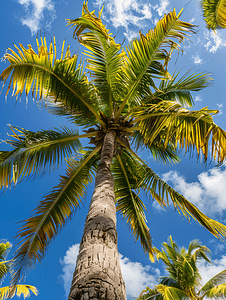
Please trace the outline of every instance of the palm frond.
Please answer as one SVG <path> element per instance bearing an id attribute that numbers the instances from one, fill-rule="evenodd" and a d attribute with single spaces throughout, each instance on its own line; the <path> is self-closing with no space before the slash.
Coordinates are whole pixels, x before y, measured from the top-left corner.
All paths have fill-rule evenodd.
<path id="1" fill-rule="evenodd" d="M 16 236 L 19 241 L 19 247 L 13 260 L 12 267 L 12 285 L 17 284 L 20 278 L 24 276 L 24 272 L 29 268 L 35 265 L 36 261 L 40 262 L 44 255 L 49 244 L 62 228 L 70 217 L 76 210 L 85 194 L 87 185 L 92 181 L 92 172 L 95 170 L 98 153 L 100 146 L 95 149 L 84 154 L 84 157 L 78 161 L 71 159 L 67 161 L 66 177 L 62 175 L 59 183 L 39 204 L 30 218 L 24 221 L 24 223 Z"/>
<path id="2" fill-rule="evenodd" d="M 85 137 L 88 135 L 78 135 L 77 131 L 64 127 L 59 130 L 43 130 L 36 132 L 30 131 L 9 125 L 11 131 L 10 138 L 4 141 L 4 142 L 15 149 L 8 151 L 0 151 L 0 188 L 5 187 L 9 187 L 12 183 L 16 184 L 18 180 L 27 177 L 39 175 L 44 173 L 44 171 L 50 171 L 60 164 L 65 158 L 71 155 L 81 148 L 79 137 Z"/>
<path id="3" fill-rule="evenodd" d="M 144 211 L 145 207 L 136 190 L 139 188 L 139 177 L 136 176 L 138 173 L 136 166 L 131 156 L 127 152 L 123 151 L 122 156 L 117 155 L 112 166 L 112 173 L 114 177 L 115 191 L 115 195 L 117 206 L 117 211 L 120 212 L 129 224 L 134 235 L 136 241 L 140 239 L 141 244 L 145 252 L 148 252 L 151 260 L 153 260 L 153 254 L 154 254 L 152 245 L 151 236 L 148 228 L 146 224 L 146 219 Z"/>
<path id="4" fill-rule="evenodd" d="M 226 297 L 226 283 L 223 283 L 213 287 L 205 293 L 201 299 L 204 299 L 205 295 L 206 297 L 207 295 L 208 299 L 225 299 Z"/>
<path id="5" fill-rule="evenodd" d="M 173 50 L 175 49 L 180 50 L 180 45 L 187 37 L 191 33 L 195 33 L 194 25 L 179 20 L 181 12 L 177 15 L 175 10 L 166 15 L 157 23 L 155 28 L 147 33 L 146 36 L 140 33 L 140 39 L 134 39 L 127 49 L 128 57 L 128 62 L 126 67 L 127 85 L 127 93 L 124 98 L 123 103 L 120 107 L 116 115 L 118 119 L 128 101 L 140 105 L 141 98 L 149 96 L 152 94 L 150 88 L 153 87 L 156 91 L 156 87 L 153 81 L 153 76 L 165 78 L 169 77 L 167 70 L 167 65 Z M 160 63 L 163 59 L 164 63 Z M 169 50 L 167 53 L 167 47 Z"/>
<path id="6" fill-rule="evenodd" d="M 226 283 L 225 285 L 226 277 L 226 270 L 224 270 L 217 274 L 213 277 L 200 289 L 199 294 L 201 296 L 207 293 L 209 293 L 210 290 L 211 292 L 211 289 L 215 288 L 217 289 L 212 290 L 212 291 L 211 294 L 217 293 L 217 291 L 219 292 L 220 290 L 224 291 L 225 290 L 226 292 Z M 223 284 L 225 286 L 222 286 L 221 285 Z M 218 286 L 220 286 L 219 290 L 218 287 Z"/>
<path id="7" fill-rule="evenodd" d="M 108 116 L 112 116 L 115 102 L 121 100 L 122 82 L 120 74 L 122 73 L 122 66 L 124 62 L 125 52 L 118 53 L 122 45 L 116 44 L 109 31 L 104 26 L 101 19 L 101 11 L 98 17 L 93 12 L 89 12 L 87 5 L 87 3 L 84 3 L 81 17 L 74 20 L 68 20 L 68 25 L 76 26 L 74 33 L 74 37 L 77 37 L 79 42 L 88 49 L 85 53 L 89 58 L 87 61 L 87 69 L 91 71 L 91 75 L 101 101 L 105 104 L 106 111 L 103 112 Z"/>
<path id="8" fill-rule="evenodd" d="M 149 144 L 145 144 L 144 141 L 143 137 L 140 131 L 135 131 L 133 134 L 132 144 L 133 143 L 136 150 L 143 148 L 146 148 L 151 152 L 153 159 L 159 162 L 162 162 L 166 164 L 175 164 L 179 162 L 181 160 L 178 155 L 178 151 L 174 144 L 171 142 L 169 142 L 166 147 L 164 141 L 159 134 L 149 146 Z"/>
<path id="9" fill-rule="evenodd" d="M 156 286 L 158 292 L 162 294 L 164 300 L 171 300 L 180 299 L 182 300 L 187 298 L 187 297 L 184 291 L 180 289 L 174 287 L 162 285 L 160 284 Z"/>
<path id="10" fill-rule="evenodd" d="M 226 28 L 226 1 L 224 0 L 202 0 L 202 4 L 203 12 L 204 19 L 207 25 L 207 28 L 210 29 L 215 30 L 219 26 Z"/>
<path id="11" fill-rule="evenodd" d="M 100 119 L 98 112 L 99 111 L 99 107 L 93 85 L 89 84 L 87 78 L 83 72 L 83 67 L 81 63 L 77 66 L 77 56 L 71 56 L 69 45 L 64 56 L 64 41 L 63 43 L 61 57 L 60 59 L 56 59 L 56 54 L 57 52 L 54 38 L 54 43 L 51 42 L 49 48 L 47 47 L 45 38 L 41 40 L 41 47 L 37 39 L 38 52 L 37 54 L 29 44 L 27 50 L 21 43 L 19 48 L 15 45 L 18 53 L 11 49 L 5 54 L 5 59 L 9 61 L 10 65 L 3 71 L 0 77 L 5 83 L 8 78 L 10 79 L 6 95 L 8 94 L 11 86 L 12 86 L 14 96 L 22 95 L 23 90 L 27 96 L 32 91 L 33 97 L 37 100 L 39 95 L 40 99 L 51 97 L 56 101 L 68 108 L 82 113 L 88 124 L 95 124 L 98 119 Z"/>
<path id="12" fill-rule="evenodd" d="M 145 103 L 157 103 L 163 100 L 176 101 L 183 106 L 192 107 L 194 106 L 194 101 L 191 94 L 191 91 L 199 91 L 204 88 L 209 87 L 212 79 L 208 73 L 200 73 L 202 74 L 194 73 L 189 75 L 190 71 L 188 71 L 178 79 L 180 72 L 174 74 L 168 79 L 161 80 L 157 91 L 153 94 L 152 98 L 145 101 Z"/>
<path id="13" fill-rule="evenodd" d="M 8 299 L 15 296 L 15 295 L 19 297 L 22 295 L 23 295 L 24 299 L 29 297 L 33 294 L 37 296 L 38 292 L 36 288 L 36 287 L 29 285 L 23 285 L 19 284 L 21 285 L 16 285 L 13 294 L 11 294 L 11 287 L 9 286 L 4 287 L 0 287 L 0 300 L 3 300 Z"/>
<path id="14" fill-rule="evenodd" d="M 159 137 L 164 140 L 164 146 L 167 147 L 168 143 L 171 143 L 180 149 L 192 154 L 196 151 L 197 159 L 201 159 L 203 154 L 204 162 L 207 162 L 208 156 L 220 165 L 223 163 L 226 155 L 226 132 L 215 124 L 211 115 L 219 112 L 216 110 L 209 110 L 205 107 L 197 111 L 191 111 L 181 106 L 178 102 L 170 101 L 162 101 L 157 104 L 150 104 L 149 107 L 141 108 L 137 112 L 133 123 L 136 123 L 136 127 L 140 126 L 140 131 L 144 141 L 144 144 L 149 146 Z M 209 151 L 209 146 L 211 143 L 211 151 Z M 143 108 L 146 113 L 142 112 Z"/>

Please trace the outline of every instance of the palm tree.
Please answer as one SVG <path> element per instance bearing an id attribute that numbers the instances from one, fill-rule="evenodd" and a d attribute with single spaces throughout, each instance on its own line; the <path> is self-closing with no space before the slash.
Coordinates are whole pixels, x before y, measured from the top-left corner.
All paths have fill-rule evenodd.
<path id="1" fill-rule="evenodd" d="M 204 215 L 200 210 L 173 189 L 165 182 L 136 154 L 136 150 L 143 147 L 150 151 L 155 159 L 164 162 L 179 162 L 178 151 L 197 153 L 198 158 L 204 157 L 205 162 L 209 156 L 220 165 L 224 161 L 226 153 L 226 132 L 214 123 L 212 117 L 218 111 L 205 108 L 197 111 L 188 109 L 194 105 L 191 93 L 209 86 L 211 77 L 207 74 L 169 74 L 167 67 L 173 50 L 180 50 L 180 46 L 190 33 L 195 32 L 194 25 L 181 21 L 175 11 L 171 12 L 158 22 L 155 28 L 131 42 L 125 50 L 116 42 L 101 21 L 101 11 L 98 17 L 84 3 L 81 17 L 74 20 L 68 20 L 68 25 L 75 27 L 74 36 L 87 49 L 85 53 L 88 57 L 85 67 L 82 61 L 78 62 L 78 55 L 71 55 L 69 46 L 65 54 L 63 42 L 60 60 L 55 57 L 57 52 L 55 38 L 48 48 L 46 38 L 37 41 L 38 49 L 37 54 L 29 44 L 27 50 L 22 44 L 4 55 L 10 64 L 0 76 L 5 81 L 10 78 L 6 96 L 12 86 L 15 96 L 32 93 L 35 99 L 43 99 L 52 113 L 68 116 L 74 126 L 80 126 L 87 131 L 81 135 L 74 129 L 65 128 L 33 132 L 10 125 L 11 137 L 4 141 L 15 149 L 0 153 L 0 184 L 4 189 L 21 180 L 53 169 L 66 157 L 66 175 L 61 176 L 59 184 L 38 204 L 32 216 L 25 221 L 17 236 L 20 241 L 20 246 L 14 258 L 13 285 L 24 275 L 26 270 L 44 257 L 47 247 L 81 203 L 87 187 L 95 174 L 95 187 L 86 221 L 70 293 L 69 299 L 125 299 L 125 288 L 120 268 L 117 247 L 116 210 L 121 214 L 130 226 L 135 239 L 139 239 L 144 250 L 153 260 L 153 248 L 150 233 L 146 223 L 144 204 L 139 196 L 139 190 L 144 190 L 163 207 L 168 205 L 170 198 L 176 209 L 189 219 L 193 218 L 210 231 L 216 237 L 224 239 L 226 235 L 226 227 Z M 90 138 L 90 142 L 94 146 L 81 150 L 81 138 Z"/>
<path id="2" fill-rule="evenodd" d="M 202 0 L 202 6 L 204 19 L 207 25 L 207 28 L 210 29 L 214 30 L 218 28 L 226 28 L 226 1 L 224 0 Z"/>
<path id="3" fill-rule="evenodd" d="M 168 243 L 162 243 L 163 247 L 161 251 L 155 248 L 156 252 L 157 258 L 162 260 L 166 267 L 166 269 L 169 275 L 165 277 L 160 277 L 160 283 L 153 289 L 148 288 L 144 291 L 143 291 L 138 299 L 143 300 L 167 300 L 182 299 L 186 300 L 219 299 L 225 299 L 226 295 L 226 270 L 224 270 L 213 277 L 203 286 L 201 288 L 201 276 L 197 264 L 202 259 L 210 263 L 211 263 L 208 257 L 210 251 L 207 247 L 202 245 L 198 240 L 194 240 L 189 243 L 188 251 L 184 248 L 179 249 L 175 242 L 173 241 L 171 235 L 168 239 Z"/>
<path id="4" fill-rule="evenodd" d="M 11 247 L 11 244 L 8 242 L 4 243 L 0 243 L 0 284 L 4 278 L 10 270 L 11 262 L 10 260 L 5 260 L 7 253 Z M 16 295 L 20 297 L 22 294 L 25 298 L 30 296 L 31 292 L 35 295 L 37 295 L 37 291 L 36 287 L 29 285 L 19 284 L 17 285 L 16 285 L 14 290 L 11 296 L 9 297 Z M 10 289 L 9 285 L 4 287 L 0 287 L 0 300 L 8 299 L 10 294 Z"/>

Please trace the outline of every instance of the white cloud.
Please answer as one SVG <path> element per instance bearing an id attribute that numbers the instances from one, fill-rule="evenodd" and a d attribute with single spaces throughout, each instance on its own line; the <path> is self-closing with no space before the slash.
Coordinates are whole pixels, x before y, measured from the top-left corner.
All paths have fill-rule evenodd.
<path id="1" fill-rule="evenodd" d="M 187 199 L 193 203 L 200 209 L 204 212 L 210 214 L 208 215 L 217 213 L 221 214 L 226 208 L 226 196 L 225 192 L 226 180 L 226 169 L 215 168 L 203 173 L 198 175 L 198 181 L 194 182 L 188 183 L 184 177 L 175 171 L 171 171 L 167 173 L 163 174 L 163 179 L 168 182 L 180 193 L 184 195 Z"/>
<path id="2" fill-rule="evenodd" d="M 130 261 L 127 257 L 122 257 L 124 256 L 120 255 L 120 262 L 124 281 L 125 281 L 126 288 L 126 292 L 128 297 L 133 297 L 137 298 L 142 290 L 146 288 L 148 285 L 151 289 L 152 288 L 158 283 L 159 276 L 160 278 L 160 273 L 159 269 L 156 269 L 152 268 L 148 265 L 149 266 L 144 266 L 139 262 L 134 262 Z"/>
<path id="3" fill-rule="evenodd" d="M 203 260 L 198 263 L 198 267 L 200 271 L 202 279 L 202 285 L 203 285 L 208 282 L 209 279 L 216 275 L 220 272 L 226 269 L 226 255 L 224 255 L 219 259 L 211 260 L 212 264 L 210 264 L 206 262 Z"/>
<path id="4" fill-rule="evenodd" d="M 212 31 L 206 31 L 205 33 L 204 31 L 204 36 L 207 41 L 208 41 L 204 46 L 208 52 L 209 51 L 210 53 L 214 53 L 219 49 L 226 46 L 226 40 L 225 36 L 223 37 L 222 38 L 222 33 L 218 31 L 216 31 L 216 33 Z"/>
<path id="5" fill-rule="evenodd" d="M 168 0 L 160 0 L 160 6 L 158 6 L 158 8 L 156 10 L 158 13 L 160 17 L 167 13 L 169 9 L 168 10 L 169 2 Z"/>
<path id="6" fill-rule="evenodd" d="M 21 19 L 23 25 L 28 26 L 31 31 L 32 35 L 34 34 L 44 25 L 45 29 L 49 29 L 52 23 L 56 16 L 55 15 L 54 3 L 50 0 L 18 0 L 19 4 L 23 5 L 26 15 L 25 17 Z M 50 15 L 48 18 L 48 22 L 46 19 L 44 24 L 41 24 L 41 22 L 44 18 L 44 12 L 48 11 Z"/>
<path id="7" fill-rule="evenodd" d="M 201 97 L 199 96 L 201 95 L 196 95 L 194 99 L 196 101 L 194 102 L 199 102 L 203 101 Z"/>
<path id="8" fill-rule="evenodd" d="M 192 56 L 192 58 L 195 64 L 202 64 L 202 60 L 197 53 L 196 56 Z"/>
<path id="9" fill-rule="evenodd" d="M 125 282 L 126 288 L 126 292 L 128 297 L 138 297 L 141 291 L 147 287 L 154 287 L 157 283 L 160 276 L 160 272 L 159 269 L 155 269 L 148 266 L 144 266 L 139 262 L 132 262 L 130 259 L 119 254 L 120 261 L 123 278 Z M 62 268 L 63 274 L 59 275 L 62 280 L 66 296 L 69 294 L 72 278 L 76 263 L 76 259 L 78 254 L 79 248 L 79 244 L 75 244 L 68 249 L 64 257 L 60 262 L 62 264 Z"/>
<path id="10" fill-rule="evenodd" d="M 105 3 L 104 17 L 106 21 L 110 21 L 115 28 L 124 27 L 126 31 L 125 36 L 130 40 L 138 35 L 138 30 L 133 30 L 129 27 L 134 26 L 141 28 L 146 27 L 145 21 L 149 21 L 153 22 L 152 19 L 152 11 L 153 7 L 148 1 L 142 2 L 135 0 L 112 0 L 108 1 L 100 0 L 95 0 L 97 1 L 93 4 L 99 8 Z"/>
<path id="11" fill-rule="evenodd" d="M 73 275 L 75 269 L 77 256 L 79 252 L 79 244 L 75 244 L 70 247 L 69 248 L 66 252 L 66 253 L 64 257 L 62 261 L 60 258 L 60 263 L 61 263 L 63 267 L 62 268 L 63 274 L 60 275 L 61 280 L 62 278 L 65 293 L 66 297 L 69 293 Z"/>

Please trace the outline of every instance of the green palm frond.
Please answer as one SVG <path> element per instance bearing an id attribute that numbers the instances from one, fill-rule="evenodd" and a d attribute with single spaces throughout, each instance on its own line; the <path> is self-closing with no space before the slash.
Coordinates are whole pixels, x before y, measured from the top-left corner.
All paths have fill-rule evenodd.
<path id="1" fill-rule="evenodd" d="M 204 19 L 207 25 L 207 28 L 210 29 L 215 30 L 219 26 L 226 28 L 226 1 L 224 0 L 202 0 L 202 4 L 203 12 Z"/>
<path id="2" fill-rule="evenodd" d="M 144 290 L 143 290 L 137 299 L 138 300 L 163 300 L 163 298 L 161 294 L 157 291 L 157 289 L 153 288 L 155 289 L 151 289 L 148 287 Z"/>
<path id="3" fill-rule="evenodd" d="M 169 200 L 171 200 L 176 210 L 185 217 L 189 220 L 192 218 L 197 221 L 205 228 L 216 237 L 221 240 L 225 240 L 226 236 L 226 226 L 208 217 L 204 214 L 193 204 L 186 199 L 158 176 L 153 170 L 146 165 L 143 165 L 143 171 L 140 170 L 140 175 L 143 181 L 139 184 L 143 188 L 157 201 L 160 206 L 165 207 L 169 205 Z"/>
<path id="4" fill-rule="evenodd" d="M 133 135 L 133 144 L 136 150 L 143 148 L 146 148 L 151 152 L 153 159 L 159 162 L 162 162 L 166 164 L 175 164 L 181 161 L 181 160 L 178 155 L 178 151 L 174 144 L 169 142 L 166 147 L 164 142 L 165 141 L 159 137 L 161 136 L 157 136 L 153 142 L 150 145 L 148 144 L 145 145 L 142 134 L 141 135 L 140 131 L 135 131 Z"/>
<path id="5" fill-rule="evenodd" d="M 3 300 L 8 299 L 15 296 L 15 295 L 19 297 L 22 295 L 25 298 L 23 299 L 30 297 L 31 294 L 37 295 L 38 293 L 36 287 L 29 285 L 16 285 L 13 294 L 11 294 L 11 287 L 8 286 L 4 287 L 0 287 L 0 300 Z"/>
<path id="6" fill-rule="evenodd" d="M 136 117 L 133 123 L 136 123 L 136 128 L 139 124 L 141 134 L 144 140 L 144 144 L 151 146 L 152 143 L 159 137 L 164 140 L 164 146 L 167 147 L 167 144 L 171 142 L 180 149 L 193 154 L 196 150 L 197 158 L 201 159 L 203 154 L 204 162 L 207 162 L 208 156 L 219 164 L 219 165 L 223 163 L 226 155 L 226 132 L 215 124 L 211 115 L 219 112 L 216 110 L 208 110 L 207 108 L 203 108 L 197 111 L 191 111 L 181 106 L 178 102 L 170 101 L 162 101 L 157 104 L 151 104 L 147 107 L 142 108 L 136 113 Z M 211 151 L 209 151 L 209 146 L 211 143 Z M 146 113 L 142 112 L 143 108 Z"/>
<path id="7" fill-rule="evenodd" d="M 208 294 L 209 297 L 209 292 L 213 295 L 214 295 L 215 292 L 216 294 L 221 291 L 221 292 L 225 291 L 226 293 L 226 283 L 225 285 L 226 277 L 226 270 L 224 270 L 217 274 L 213 277 L 200 289 L 199 294 L 200 296 L 204 296 L 204 294 Z M 218 287 L 218 286 L 220 286 L 219 290 Z M 212 292 L 210 292 L 210 291 L 212 290 Z M 223 283 L 223 287 L 222 285 Z"/>
<path id="8" fill-rule="evenodd" d="M 156 287 L 158 291 L 158 292 L 162 294 L 163 298 L 163 300 L 173 300 L 178 299 L 183 300 L 187 299 L 187 297 L 184 291 L 180 289 L 174 287 L 162 285 L 160 284 Z"/>
<path id="9" fill-rule="evenodd" d="M 147 223 L 144 210 L 146 209 L 142 201 L 138 195 L 137 189 L 139 188 L 139 182 L 138 171 L 134 162 L 132 164 L 133 159 L 128 153 L 124 151 L 121 158 L 118 154 L 112 166 L 112 172 L 114 177 L 115 191 L 115 195 L 117 206 L 117 211 L 120 212 L 130 225 L 131 229 L 136 241 L 140 239 L 141 244 L 144 249 L 144 251 L 149 253 L 150 260 L 153 260 L 153 253 L 154 255 L 149 229 L 146 224 Z"/>
<path id="10" fill-rule="evenodd" d="M 56 59 L 56 44 L 51 42 L 48 49 L 46 40 L 45 38 L 41 40 L 41 47 L 37 39 L 38 54 L 36 53 L 30 45 L 26 48 L 20 44 L 20 48 L 15 45 L 18 53 L 11 49 L 5 54 L 5 59 L 9 61 L 10 65 L 3 71 L 0 77 L 5 83 L 8 78 L 10 78 L 10 80 L 6 94 L 8 94 L 11 86 L 12 86 L 14 96 L 22 95 L 23 90 L 27 96 L 31 91 L 34 97 L 37 101 L 39 95 L 40 99 L 51 97 L 57 102 L 64 105 L 65 107 L 82 113 L 87 124 L 95 124 L 98 119 L 100 119 L 98 112 L 99 111 L 99 107 L 93 85 L 89 83 L 83 72 L 83 68 L 82 64 L 77 65 L 77 56 L 71 56 L 69 46 L 64 54 L 64 41 L 63 43 L 61 57 L 60 59 Z"/>
<path id="11" fill-rule="evenodd" d="M 0 151 L 0 187 L 9 187 L 14 181 L 14 184 L 20 179 L 31 176 L 35 176 L 41 174 L 45 171 L 50 171 L 60 164 L 65 158 L 71 155 L 81 148 L 79 138 L 83 137 L 87 137 L 87 134 L 79 136 L 77 131 L 64 127 L 58 130 L 45 130 L 34 132 L 9 125 L 11 131 L 10 138 L 4 141 L 6 144 L 10 145 L 14 149 L 10 151 Z M 88 134 L 88 136 L 95 135 L 93 134 Z"/>
<path id="12" fill-rule="evenodd" d="M 4 243 L 0 243 L 0 261 L 4 260 L 6 255 L 7 255 L 7 253 L 11 247 L 11 244 L 8 242 Z"/>
<path id="13" fill-rule="evenodd" d="M 155 28 L 147 33 L 146 36 L 140 33 L 140 38 L 133 41 L 127 48 L 128 57 L 128 61 L 125 67 L 125 72 L 128 79 L 127 88 L 127 92 L 124 98 L 123 103 L 120 107 L 115 117 L 118 118 L 123 110 L 128 101 L 139 105 L 142 98 L 152 95 L 150 87 L 153 87 L 156 91 L 156 87 L 153 81 L 153 77 L 167 78 L 169 75 L 166 69 L 168 61 L 174 49 L 180 50 L 180 43 L 184 41 L 190 33 L 195 33 L 194 25 L 179 20 L 181 12 L 177 15 L 175 10 L 166 15 L 157 23 Z M 160 63 L 163 59 L 164 63 Z M 169 50 L 167 53 L 167 47 Z"/>
<path id="14" fill-rule="evenodd" d="M 201 297 L 200 299 L 205 299 L 205 296 L 209 298 L 207 299 L 225 299 L 226 297 L 226 283 L 224 283 L 217 285 L 212 288 Z"/>
<path id="15" fill-rule="evenodd" d="M 191 94 L 192 91 L 199 91 L 211 85 L 210 83 L 212 79 L 208 73 L 203 73 L 199 74 L 195 73 L 189 75 L 190 71 L 188 71 L 178 79 L 180 72 L 174 74 L 167 80 L 165 79 L 160 82 L 158 89 L 153 95 L 151 99 L 144 102 L 149 103 L 157 103 L 163 100 L 169 100 L 169 101 L 173 100 L 179 102 L 182 106 L 193 107 L 194 105 L 194 101 Z"/>
<path id="16" fill-rule="evenodd" d="M 92 78 L 101 100 L 105 107 L 105 111 L 106 115 L 112 116 L 114 106 L 115 102 L 121 100 L 121 94 L 123 90 L 121 83 L 122 83 L 120 73 L 122 73 L 122 66 L 124 62 L 125 52 L 118 53 L 122 45 L 116 44 L 114 40 L 106 29 L 101 20 L 101 11 L 98 17 L 93 12 L 89 12 L 86 2 L 85 4 L 84 2 L 82 16 L 74 20 L 68 20 L 68 25 L 76 26 L 74 33 L 74 37 L 77 37 L 79 42 L 89 50 L 84 52 L 89 58 L 87 61 L 87 69 L 90 70 Z"/>
<path id="17" fill-rule="evenodd" d="M 62 175 L 59 183 L 40 203 L 34 211 L 33 216 L 26 220 L 24 222 L 16 237 L 19 241 L 19 247 L 13 260 L 12 267 L 13 271 L 12 280 L 13 285 L 17 284 L 21 276 L 23 277 L 25 271 L 34 265 L 37 261 L 40 262 L 44 255 L 49 244 L 62 228 L 70 217 L 73 212 L 75 212 L 85 194 L 87 186 L 92 180 L 92 172 L 95 171 L 98 152 L 101 147 L 99 146 L 92 151 L 84 154 L 83 158 L 77 161 L 71 159 L 67 161 L 66 177 Z"/>

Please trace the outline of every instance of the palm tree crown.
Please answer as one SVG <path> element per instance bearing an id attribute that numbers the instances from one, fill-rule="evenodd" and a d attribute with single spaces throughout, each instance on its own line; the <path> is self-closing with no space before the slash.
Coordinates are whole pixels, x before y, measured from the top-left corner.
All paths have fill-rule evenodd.
<path id="1" fill-rule="evenodd" d="M 87 130 L 83 135 L 74 129 L 65 128 L 33 132 L 11 125 L 11 138 L 5 140 L 14 150 L 0 152 L 0 187 L 6 188 L 27 177 L 35 176 L 47 170 L 52 170 L 66 157 L 66 175 L 61 176 L 59 183 L 38 205 L 32 216 L 25 221 L 17 236 L 21 242 L 14 261 L 14 284 L 23 275 L 26 269 L 42 259 L 49 244 L 80 204 L 87 188 L 97 170 L 97 166 L 106 136 L 111 132 L 113 139 L 113 161 L 109 163 L 114 181 L 116 208 L 129 224 L 135 239 L 139 239 L 145 251 L 153 258 L 153 248 L 150 234 L 145 215 L 145 206 L 139 195 L 139 189 L 144 190 L 163 207 L 168 205 L 171 199 L 175 208 L 186 217 L 195 219 L 215 236 L 223 240 L 226 235 L 226 227 L 208 217 L 160 178 L 149 166 L 138 157 L 135 151 L 143 146 L 150 150 L 155 159 L 164 162 L 179 162 L 178 153 L 182 148 L 185 152 L 197 153 L 197 157 L 206 161 L 209 156 L 220 165 L 224 162 L 226 151 L 226 132 L 214 123 L 212 117 L 218 111 L 205 108 L 198 110 L 189 110 L 194 104 L 191 93 L 209 86 L 211 78 L 208 74 L 169 74 L 167 67 L 173 50 L 180 50 L 180 45 L 195 29 L 194 25 L 181 21 L 174 10 L 160 20 L 154 29 L 134 40 L 124 49 L 121 44 L 117 44 L 101 20 L 101 11 L 97 17 L 94 12 L 89 12 L 85 2 L 81 17 L 74 20 L 68 20 L 68 25 L 75 27 L 74 34 L 80 44 L 86 48 L 87 64 L 83 64 L 76 55 L 71 55 L 69 46 L 65 51 L 63 43 L 60 59 L 56 57 L 57 52 L 55 38 L 48 47 L 45 37 L 37 42 L 37 54 L 29 44 L 27 49 L 22 45 L 16 46 L 17 52 L 11 49 L 4 56 L 10 63 L 0 76 L 5 82 L 10 79 L 6 95 L 12 86 L 15 96 L 32 93 L 35 99 L 43 99 L 52 113 L 68 116 L 73 124 Z M 89 138 L 93 146 L 88 149 L 81 150 L 80 138 Z M 72 156 L 76 152 L 81 154 L 79 158 Z"/>
<path id="2" fill-rule="evenodd" d="M 179 249 L 175 242 L 173 241 L 171 236 L 170 236 L 167 243 L 163 243 L 161 251 L 155 248 L 157 259 L 162 260 L 166 267 L 166 269 L 169 275 L 165 277 L 160 277 L 160 283 L 153 289 L 148 288 L 144 291 L 143 291 L 138 299 L 143 300 L 164 300 L 183 299 L 188 300 L 217 299 L 225 299 L 226 293 L 226 270 L 224 270 L 210 279 L 205 285 L 201 286 L 201 277 L 197 263 L 203 259 L 208 262 L 211 263 L 208 257 L 211 251 L 207 247 L 202 245 L 197 239 L 190 242 L 187 250 L 184 248 Z"/>

